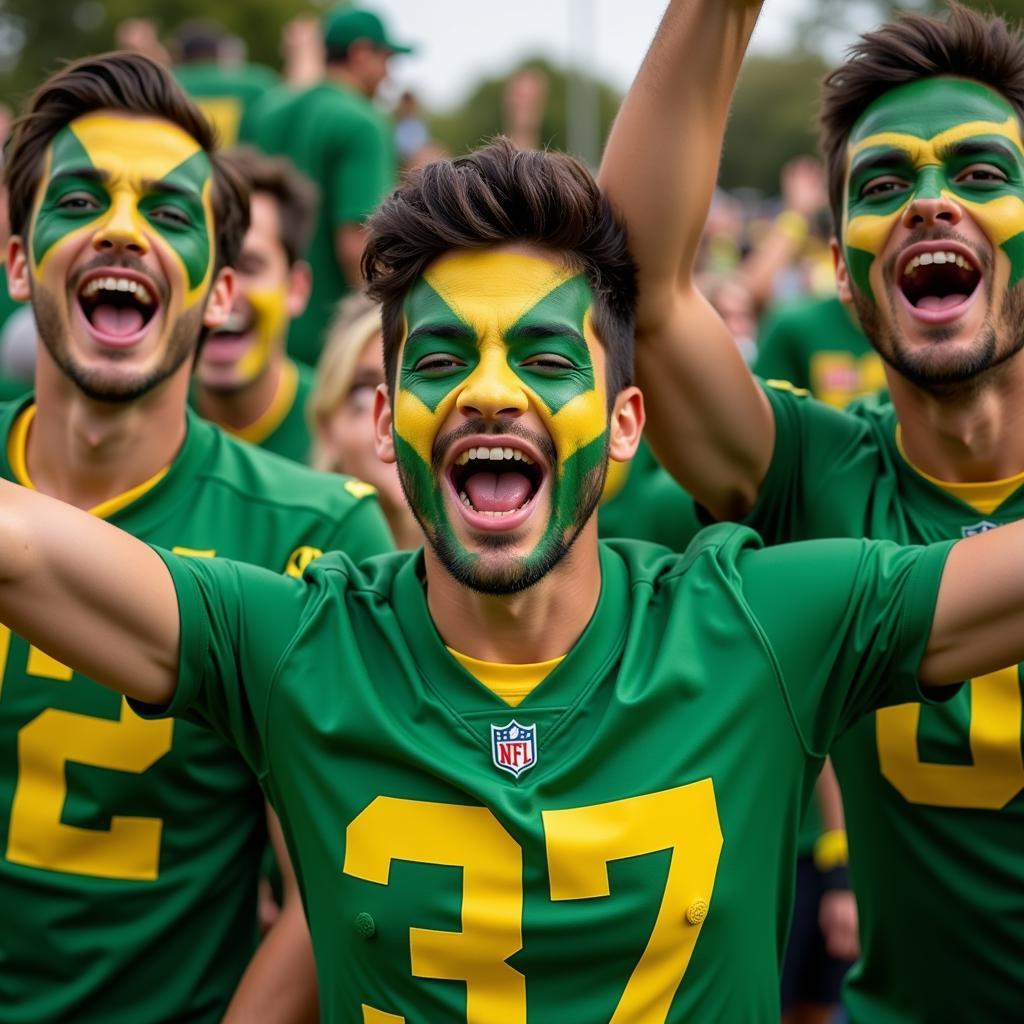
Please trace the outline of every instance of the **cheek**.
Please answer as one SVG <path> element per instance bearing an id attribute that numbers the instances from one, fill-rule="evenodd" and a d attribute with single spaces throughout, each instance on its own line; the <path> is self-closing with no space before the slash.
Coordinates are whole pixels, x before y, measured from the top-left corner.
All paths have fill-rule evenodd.
<path id="1" fill-rule="evenodd" d="M 444 423 L 455 406 L 458 390 L 454 388 L 440 400 L 433 411 L 408 389 L 400 386 L 396 395 L 394 414 L 394 430 L 417 454 L 424 464 L 431 465 L 433 443 Z"/>

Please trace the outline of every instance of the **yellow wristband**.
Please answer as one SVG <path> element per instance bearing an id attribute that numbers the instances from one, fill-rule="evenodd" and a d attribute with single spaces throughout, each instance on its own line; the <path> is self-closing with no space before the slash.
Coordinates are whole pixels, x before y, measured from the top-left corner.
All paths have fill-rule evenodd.
<path id="1" fill-rule="evenodd" d="M 816 841 L 813 850 L 813 857 L 816 868 L 823 873 L 848 864 L 848 852 L 847 835 L 845 830 L 838 829 L 823 832 Z"/>
<path id="2" fill-rule="evenodd" d="M 785 210 L 777 215 L 774 221 L 774 228 L 788 239 L 797 244 L 803 243 L 806 239 L 809 232 L 809 225 L 806 217 L 794 210 Z"/>

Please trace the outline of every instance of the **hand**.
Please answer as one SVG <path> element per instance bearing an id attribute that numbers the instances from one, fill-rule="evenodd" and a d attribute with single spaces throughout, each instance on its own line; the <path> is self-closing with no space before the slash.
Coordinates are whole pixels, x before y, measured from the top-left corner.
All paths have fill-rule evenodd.
<path id="1" fill-rule="evenodd" d="M 824 168 L 818 159 L 810 156 L 802 156 L 789 161 L 782 169 L 780 183 L 785 208 L 809 218 L 825 207 L 828 200 Z"/>
<path id="2" fill-rule="evenodd" d="M 825 937 L 827 952 L 838 959 L 850 961 L 856 960 L 860 953 L 858 930 L 858 916 L 855 898 L 851 890 L 845 889 L 827 890 L 822 897 L 819 910 L 819 925 Z"/>
<path id="3" fill-rule="evenodd" d="M 283 78 L 290 85 L 297 87 L 313 85 L 323 77 L 324 69 L 323 41 L 319 21 L 313 16 L 298 16 L 285 24 L 282 30 L 281 48 L 283 57 Z"/>

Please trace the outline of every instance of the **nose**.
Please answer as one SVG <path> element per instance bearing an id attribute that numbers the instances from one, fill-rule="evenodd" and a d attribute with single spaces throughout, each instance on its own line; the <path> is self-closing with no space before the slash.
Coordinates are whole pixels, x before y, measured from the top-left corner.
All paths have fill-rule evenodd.
<path id="1" fill-rule="evenodd" d="M 480 362 L 466 381 L 456 401 L 456 408 L 468 416 L 477 415 L 487 418 L 492 418 L 502 415 L 516 415 L 526 411 L 529 403 L 522 383 L 509 367 L 503 347 L 499 346 L 487 346 L 482 353 Z"/>
<path id="2" fill-rule="evenodd" d="M 927 228 L 941 225 L 952 226 L 958 225 L 964 216 L 960 205 L 943 192 L 931 195 L 917 195 L 908 205 L 903 216 L 904 226 L 908 228 Z"/>
<path id="3" fill-rule="evenodd" d="M 141 255 L 149 252 L 149 245 L 141 219 L 131 195 L 115 196 L 111 206 L 106 215 L 97 226 L 93 239 L 93 246 L 97 251 L 106 252 L 122 250 Z"/>

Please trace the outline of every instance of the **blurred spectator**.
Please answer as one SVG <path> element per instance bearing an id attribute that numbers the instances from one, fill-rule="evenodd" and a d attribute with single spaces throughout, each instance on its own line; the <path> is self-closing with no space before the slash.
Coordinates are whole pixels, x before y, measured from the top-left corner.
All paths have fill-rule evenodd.
<path id="1" fill-rule="evenodd" d="M 415 548 L 423 543 L 422 535 L 402 492 L 396 465 L 383 463 L 377 455 L 374 407 L 378 387 L 384 383 L 383 348 L 379 305 L 357 292 L 342 302 L 331 325 L 317 371 L 316 382 L 307 408 L 314 437 L 312 464 L 316 470 L 349 474 L 376 487 L 380 503 L 398 548 Z"/>
<path id="2" fill-rule="evenodd" d="M 201 349 L 194 378 L 192 402 L 199 413 L 239 438 L 304 464 L 308 461 L 311 442 L 304 409 L 313 385 L 313 369 L 296 364 L 284 354 L 289 320 L 301 312 L 310 294 L 311 272 L 304 258 L 316 209 L 315 188 L 283 158 L 271 158 L 248 146 L 226 152 L 225 158 L 249 185 L 251 222 L 236 264 L 237 288 L 230 318 L 223 327 L 211 333 Z"/>
<path id="3" fill-rule="evenodd" d="M 227 34 L 218 24 L 205 20 L 195 20 L 184 23 L 177 31 L 171 43 L 175 63 L 173 71 L 180 84 L 191 95 L 206 117 L 216 127 L 221 146 L 232 146 L 238 139 L 240 125 L 247 109 L 261 96 L 275 85 L 278 79 L 276 73 L 264 66 L 245 63 L 243 41 Z"/>
<path id="4" fill-rule="evenodd" d="M 324 74 L 324 44 L 319 19 L 310 15 L 304 15 L 292 19 L 283 26 L 281 50 L 283 63 L 283 81 L 292 88 L 297 89 L 309 87 L 320 81 Z"/>
<path id="5" fill-rule="evenodd" d="M 171 56 L 160 40 L 156 24 L 153 20 L 146 18 L 130 18 L 121 21 L 116 27 L 114 35 L 117 48 L 137 52 L 166 67 L 171 65 Z"/>
<path id="6" fill-rule="evenodd" d="M 724 321 L 748 365 L 753 363 L 758 353 L 758 317 L 753 294 L 743 274 L 705 273 L 698 276 L 698 287 Z"/>
<path id="7" fill-rule="evenodd" d="M 310 89 L 284 95 L 276 89 L 257 104 L 246 123 L 245 136 L 266 152 L 287 155 L 318 187 L 322 204 L 309 256 L 314 272 L 312 297 L 304 314 L 294 321 L 289 336 L 289 353 L 312 366 L 323 343 L 323 334 L 337 300 L 362 283 L 360 263 L 365 242 L 364 220 L 397 182 L 393 126 L 371 102 L 388 72 L 388 64 L 393 54 L 410 52 L 410 48 L 394 41 L 381 19 L 371 11 L 342 7 L 327 14 L 323 23 L 325 78 Z"/>
<path id="8" fill-rule="evenodd" d="M 547 105 L 550 83 L 547 74 L 536 68 L 525 68 L 512 75 L 506 83 L 503 94 L 503 133 L 520 149 L 536 149 L 542 146 L 541 129 Z"/>
<path id="9" fill-rule="evenodd" d="M 399 160 L 403 170 L 412 169 L 438 158 L 439 148 L 432 140 L 417 97 L 409 90 L 402 92 L 395 110 L 395 139 Z"/>

